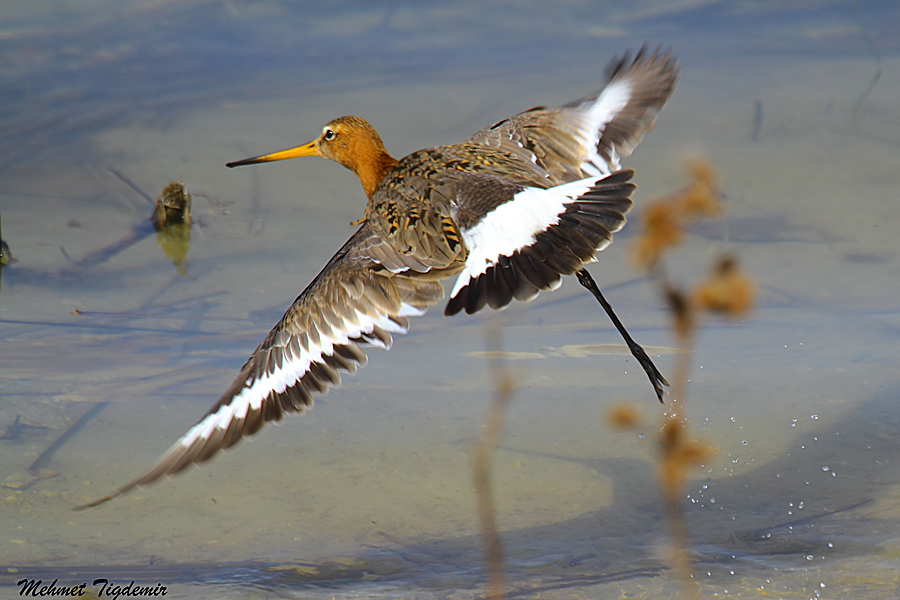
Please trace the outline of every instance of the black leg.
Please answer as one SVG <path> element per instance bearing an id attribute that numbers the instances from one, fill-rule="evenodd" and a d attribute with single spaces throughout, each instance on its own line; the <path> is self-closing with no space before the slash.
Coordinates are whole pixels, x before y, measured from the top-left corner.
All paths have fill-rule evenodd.
<path id="1" fill-rule="evenodd" d="M 612 307 L 604 297 L 593 279 L 586 269 L 582 269 L 576 272 L 579 283 L 591 292 L 604 309 L 622 336 L 632 354 L 640 364 L 647 374 L 654 388 L 659 401 L 663 403 L 663 386 L 669 386 L 668 382 L 657 369 L 642 347 L 633 340 L 614 312 Z"/>

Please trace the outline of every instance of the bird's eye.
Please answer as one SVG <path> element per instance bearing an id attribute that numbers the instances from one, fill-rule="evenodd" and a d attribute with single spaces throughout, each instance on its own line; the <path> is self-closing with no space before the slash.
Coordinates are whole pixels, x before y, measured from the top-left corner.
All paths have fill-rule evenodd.
<path id="1" fill-rule="evenodd" d="M 329 141 L 334 139 L 335 135 L 334 131 L 330 129 L 326 129 L 323 136 L 326 141 Z"/>

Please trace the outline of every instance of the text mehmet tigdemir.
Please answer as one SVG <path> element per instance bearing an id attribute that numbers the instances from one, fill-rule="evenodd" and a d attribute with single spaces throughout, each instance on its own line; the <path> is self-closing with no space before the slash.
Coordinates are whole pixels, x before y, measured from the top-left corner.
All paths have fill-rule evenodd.
<path id="1" fill-rule="evenodd" d="M 98 598 L 111 598 L 115 600 L 121 596 L 126 597 L 145 597 L 166 596 L 168 587 L 160 583 L 153 585 L 136 585 L 134 581 L 126 585 L 119 585 L 104 578 L 97 578 L 90 584 L 96 589 L 92 590 Z M 63 597 L 76 597 L 85 595 L 88 591 L 86 582 L 72 585 L 59 585 L 57 578 L 50 583 L 45 585 L 42 580 L 28 579 L 22 579 L 16 584 L 20 587 L 19 596 L 44 597 L 52 596 Z"/>

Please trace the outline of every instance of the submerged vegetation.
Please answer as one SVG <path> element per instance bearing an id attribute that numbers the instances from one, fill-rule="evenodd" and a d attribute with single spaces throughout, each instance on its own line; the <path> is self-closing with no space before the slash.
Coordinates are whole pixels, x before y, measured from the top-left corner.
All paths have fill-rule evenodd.
<path id="1" fill-rule="evenodd" d="M 134 224 L 114 241 L 92 251 L 80 259 L 72 261 L 75 267 L 80 271 L 94 268 L 106 262 L 145 239 L 152 233 L 156 233 L 158 243 L 166 256 L 179 268 L 179 273 L 184 274 L 186 267 L 185 260 L 190 247 L 190 233 L 192 224 L 191 209 L 192 198 L 182 182 L 169 182 L 154 202 L 129 179 L 116 171 L 110 169 L 112 173 L 124 181 L 155 207 L 149 219 Z"/>

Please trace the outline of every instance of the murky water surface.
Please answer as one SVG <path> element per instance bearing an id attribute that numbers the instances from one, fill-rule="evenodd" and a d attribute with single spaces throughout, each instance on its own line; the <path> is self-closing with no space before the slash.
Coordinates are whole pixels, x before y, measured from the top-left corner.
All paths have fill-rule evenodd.
<path id="1" fill-rule="evenodd" d="M 698 577 L 705 597 L 880 598 L 896 595 L 900 560 L 900 377 L 900 213 L 896 209 L 900 147 L 900 12 L 894 2 L 634 2 L 403 3 L 181 2 L 7 2 L 0 9 L 0 215 L 3 235 L 18 262 L 2 271 L 0 339 L 0 581 L 12 595 L 21 577 L 74 585 L 99 579 L 166 586 L 175 598 L 466 598 L 483 594 L 485 580 L 469 461 L 493 392 L 482 330 L 489 317 L 499 319 L 517 386 L 495 462 L 496 499 L 510 586 L 526 598 L 676 597 L 676 578 L 666 567 L 666 529 L 655 483 L 656 433 L 661 411 L 643 374 L 627 356 L 605 315 L 576 283 L 494 316 L 442 318 L 439 308 L 417 321 L 390 353 L 371 351 L 369 365 L 302 418 L 291 419 L 210 465 L 84 513 L 69 508 L 109 491 L 143 469 L 209 407 L 282 312 L 350 233 L 365 203 L 356 178 L 333 163 L 312 159 L 229 171 L 226 162 L 306 142 L 332 117 L 357 113 L 375 124 L 393 155 L 463 139 L 481 127 L 533 105 L 563 103 L 598 87 L 608 58 L 646 42 L 674 47 L 684 70 L 677 94 L 627 166 L 637 169 L 637 220 L 647 200 L 685 184 L 684 158 L 705 155 L 719 170 L 728 217 L 698 227 L 666 266 L 677 281 L 695 282 L 717 251 L 731 249 L 759 283 L 758 306 L 744 323 L 708 322 L 697 340 L 688 406 L 693 434 L 715 447 L 714 459 L 694 473 L 684 498 Z M 591 270 L 633 333 L 669 373 L 674 343 L 659 291 L 630 267 L 631 225 Z M 151 200 L 172 180 L 183 180 L 193 194 L 196 221 L 186 259 L 176 266 L 152 234 L 124 243 L 152 213 Z M 639 432 L 617 433 L 606 422 L 607 407 L 625 399 L 640 407 L 646 424 Z M 92 417 L 33 475 L 27 469 L 59 436 L 93 408 Z"/>

